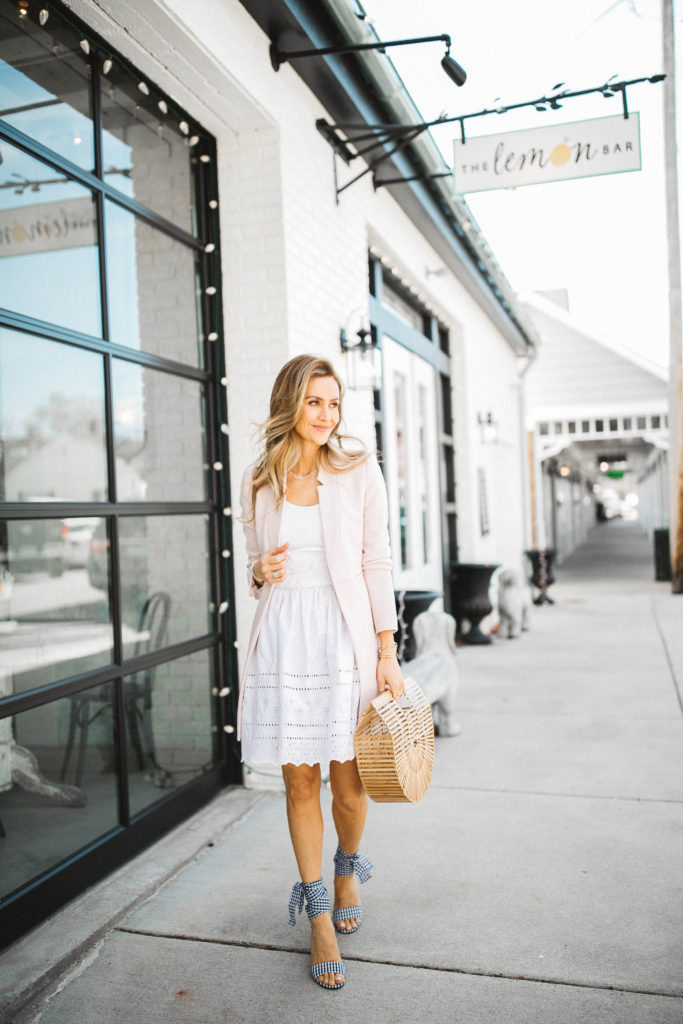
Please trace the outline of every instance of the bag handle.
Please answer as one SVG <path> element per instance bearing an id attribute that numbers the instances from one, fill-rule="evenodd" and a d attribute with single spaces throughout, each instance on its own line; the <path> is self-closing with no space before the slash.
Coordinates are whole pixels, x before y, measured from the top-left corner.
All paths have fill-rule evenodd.
<path id="1" fill-rule="evenodd" d="M 393 699 L 389 690 L 385 690 L 375 698 L 371 702 L 372 707 L 378 712 L 388 704 Z"/>
<path id="2" fill-rule="evenodd" d="M 370 702 L 373 708 L 378 712 L 394 699 L 391 694 L 390 690 L 385 690 L 377 697 Z M 413 702 L 408 694 L 404 693 L 399 697 L 399 701 L 395 701 L 401 708 L 406 708 L 406 704 L 400 704 L 399 702 L 404 699 L 408 702 L 408 707 L 413 707 Z"/>

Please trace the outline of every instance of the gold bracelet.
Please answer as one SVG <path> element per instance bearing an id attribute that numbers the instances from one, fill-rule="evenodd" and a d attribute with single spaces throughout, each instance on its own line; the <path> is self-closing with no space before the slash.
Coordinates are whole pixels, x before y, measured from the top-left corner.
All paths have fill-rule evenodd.
<path id="1" fill-rule="evenodd" d="M 386 647 L 380 646 L 379 651 L 379 655 L 390 653 L 390 647 L 394 653 L 398 649 L 398 645 L 396 642 L 392 642 Z"/>
<path id="2" fill-rule="evenodd" d="M 255 562 L 252 563 L 251 572 L 252 577 L 257 586 L 261 586 L 265 583 L 265 579 L 259 579 L 256 575 L 254 571 Z"/>
<path id="3" fill-rule="evenodd" d="M 384 653 L 380 652 L 378 655 L 378 660 L 384 660 L 397 658 L 397 651 L 388 652 Z"/>

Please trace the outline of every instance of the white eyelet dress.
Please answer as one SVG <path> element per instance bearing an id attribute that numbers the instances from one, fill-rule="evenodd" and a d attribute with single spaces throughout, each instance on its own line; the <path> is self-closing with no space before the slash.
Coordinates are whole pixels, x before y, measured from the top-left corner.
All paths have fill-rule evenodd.
<path id="1" fill-rule="evenodd" d="M 313 764 L 354 759 L 353 735 L 358 717 L 360 686 L 351 637 L 338 604 L 326 562 L 319 505 L 299 506 L 284 502 L 281 530 L 282 542 L 289 541 L 285 580 L 273 585 L 273 592 L 246 675 L 242 719 L 242 759 L 251 764 Z"/>

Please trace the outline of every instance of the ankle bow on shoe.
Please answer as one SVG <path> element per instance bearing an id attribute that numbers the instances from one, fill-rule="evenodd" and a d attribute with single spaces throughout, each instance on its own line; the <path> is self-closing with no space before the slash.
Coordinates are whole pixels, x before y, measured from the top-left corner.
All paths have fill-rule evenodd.
<path id="1" fill-rule="evenodd" d="M 370 878 L 374 867 L 368 857 L 358 852 L 350 855 L 339 846 L 334 857 L 336 875 L 343 877 L 356 874 L 362 884 Z M 363 909 L 360 904 L 335 908 L 333 912 L 332 918 L 336 931 L 340 934 L 350 935 L 358 930 L 363 914 Z M 339 923 L 352 920 L 359 922 L 353 928 L 338 928 Z"/>
<path id="2" fill-rule="evenodd" d="M 358 852 L 350 855 L 339 846 L 334 856 L 335 870 L 337 875 L 342 876 L 348 876 L 355 872 L 361 884 L 370 879 L 374 866 L 368 857 Z"/>
<path id="3" fill-rule="evenodd" d="M 321 877 L 318 881 L 306 883 L 300 881 L 294 884 L 289 902 L 289 924 L 295 927 L 296 919 L 295 914 L 298 906 L 299 915 L 303 910 L 305 900 L 307 916 L 310 920 L 330 911 L 330 901 Z M 342 988 L 345 982 L 345 966 L 341 961 L 334 960 L 311 964 L 310 970 L 312 978 L 320 987 L 330 990 L 336 990 Z M 325 984 L 319 979 L 326 974 L 333 974 L 343 979 L 332 985 Z"/>
<path id="4" fill-rule="evenodd" d="M 298 882 L 294 884 L 289 902 L 289 926 L 295 926 L 296 922 L 295 913 L 298 905 L 298 913 L 302 913 L 304 906 L 304 899 L 306 904 L 306 910 L 309 920 L 330 910 L 330 903 L 327 891 L 321 879 L 310 883 Z"/>

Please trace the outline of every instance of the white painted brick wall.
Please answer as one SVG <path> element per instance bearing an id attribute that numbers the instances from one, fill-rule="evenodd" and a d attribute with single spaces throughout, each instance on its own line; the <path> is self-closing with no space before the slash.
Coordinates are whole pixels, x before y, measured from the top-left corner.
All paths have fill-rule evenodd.
<path id="1" fill-rule="evenodd" d="M 314 120 L 327 114 L 289 65 L 274 74 L 268 59 L 268 40 L 236 0 L 203 0 L 188 7 L 182 0 L 149 0 L 142 13 L 131 0 L 98 0 L 96 25 L 217 136 L 232 481 L 235 509 L 241 473 L 254 456 L 253 428 L 266 414 L 269 391 L 276 371 L 292 355 L 310 349 L 330 357 L 345 372 L 337 338 L 354 310 L 367 310 L 367 251 L 370 243 L 378 246 L 449 328 L 454 342 L 453 376 L 461 559 L 518 564 L 524 544 L 521 492 L 522 480 L 515 356 L 481 308 L 451 272 L 437 278 L 426 273 L 444 266 L 442 260 L 385 189 L 375 193 L 367 179 L 351 187 L 335 204 L 332 152 L 316 130 Z M 244 557 L 239 525 L 235 523 L 235 566 L 237 577 L 239 634 L 244 652 L 253 607 L 245 596 L 242 568 Z M 476 467 L 486 461 L 492 531 L 488 538 L 479 537 L 476 498 Z M 372 415 L 368 396 L 357 393 L 347 402 L 347 424 L 371 443 Z M 477 413 L 490 411 L 498 422 L 501 440 L 497 446 L 480 446 Z M 76 12 L 88 17 L 87 0 L 71 0 Z M 342 167 L 340 177 L 356 172 Z"/>

